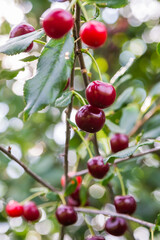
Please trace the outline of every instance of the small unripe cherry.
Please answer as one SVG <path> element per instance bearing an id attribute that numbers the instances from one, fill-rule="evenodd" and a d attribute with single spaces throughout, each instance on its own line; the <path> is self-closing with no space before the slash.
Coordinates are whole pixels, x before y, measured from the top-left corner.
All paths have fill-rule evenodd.
<path id="1" fill-rule="evenodd" d="M 96 156 L 88 160 L 87 166 L 90 174 L 94 177 L 98 179 L 102 179 L 107 173 L 109 170 L 109 165 L 108 163 L 104 164 L 103 157 L 101 156 Z"/>
<path id="2" fill-rule="evenodd" d="M 134 198 L 135 197 L 133 197 L 129 195 L 125 195 L 127 196 L 116 196 L 114 199 L 114 204 L 116 208 L 117 212 L 124 214 L 128 214 L 130 215 L 134 213 L 136 209 L 136 202 Z"/>
<path id="3" fill-rule="evenodd" d="M 105 227 L 106 231 L 110 234 L 114 236 L 120 236 L 124 234 L 127 229 L 127 225 L 126 221 L 122 218 L 118 217 L 110 217 L 106 222 Z"/>
<path id="4" fill-rule="evenodd" d="M 116 93 L 115 89 L 111 84 L 100 81 L 96 80 L 98 81 L 94 81 L 89 84 L 86 89 L 86 97 L 89 103 L 93 106 L 99 108 L 106 108 L 113 104 L 113 101 L 114 103 L 116 97 Z"/>
<path id="5" fill-rule="evenodd" d="M 56 217 L 59 223 L 65 226 L 71 225 L 75 223 L 76 223 L 77 219 L 77 214 L 73 207 L 71 206 L 61 205 L 57 208 L 56 213 Z"/>
<path id="6" fill-rule="evenodd" d="M 128 148 L 129 143 L 129 139 L 127 135 L 118 133 L 115 134 L 111 137 L 110 142 L 112 152 L 114 152 L 115 153 L 125 149 Z"/>
<path id="7" fill-rule="evenodd" d="M 32 25 L 31 25 L 27 23 L 22 23 L 18 25 L 14 27 L 13 27 L 10 33 L 10 36 L 8 37 L 12 38 L 20 36 L 31 32 L 35 31 L 35 30 Z M 25 52 L 29 52 L 33 47 L 33 41 L 27 48 L 25 51 Z"/>
<path id="8" fill-rule="evenodd" d="M 100 131 L 102 129 L 105 122 L 105 115 L 103 111 L 103 110 L 94 107 L 90 105 L 85 105 L 80 108 L 76 114 L 76 116 L 75 118 L 77 126 L 82 130 L 90 133 L 94 133 Z"/>
<path id="9" fill-rule="evenodd" d="M 7 204 L 5 209 L 8 216 L 13 217 L 18 217 L 22 216 L 23 212 L 23 206 L 19 203 L 17 201 L 11 200 L 11 202 L 10 200 L 8 204 Z"/>
<path id="10" fill-rule="evenodd" d="M 73 18 L 71 13 L 63 9 L 54 9 L 49 12 L 49 13 L 44 16 L 43 23 L 43 27 L 46 34 L 47 35 L 52 38 L 57 39 L 61 38 L 70 31 L 73 26 L 74 22 Z"/>
<path id="11" fill-rule="evenodd" d="M 24 220 L 31 221 L 35 221 L 39 219 L 40 217 L 40 213 L 38 209 L 36 204 L 34 202 L 30 201 L 30 202 L 25 203 L 23 207 L 24 211 L 23 212 L 23 217 L 26 219 Z"/>
<path id="12" fill-rule="evenodd" d="M 80 33 L 79 33 L 82 40 L 85 44 L 92 48 L 97 48 L 103 45 L 105 42 L 107 38 L 107 30 L 104 24 L 95 20 L 94 20 L 87 22 L 82 25 L 80 29 Z"/>

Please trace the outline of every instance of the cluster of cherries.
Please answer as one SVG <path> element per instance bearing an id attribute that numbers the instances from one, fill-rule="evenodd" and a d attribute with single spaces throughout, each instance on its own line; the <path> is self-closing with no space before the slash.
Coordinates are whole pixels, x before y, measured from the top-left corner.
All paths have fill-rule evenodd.
<path id="1" fill-rule="evenodd" d="M 6 206 L 6 212 L 8 216 L 13 217 L 22 217 L 27 221 L 37 221 L 40 217 L 40 213 L 39 209 L 38 209 L 36 204 L 32 201 L 27 202 L 23 205 L 22 205 L 18 202 L 14 200 L 11 200 Z"/>

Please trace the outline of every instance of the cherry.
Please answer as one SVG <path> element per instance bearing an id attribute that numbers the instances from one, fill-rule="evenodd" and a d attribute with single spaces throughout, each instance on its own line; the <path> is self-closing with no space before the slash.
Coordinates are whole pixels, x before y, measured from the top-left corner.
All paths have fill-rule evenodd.
<path id="1" fill-rule="evenodd" d="M 93 133 L 97 132 L 102 129 L 103 126 L 105 122 L 105 115 L 103 111 L 103 110 L 96 108 L 90 105 L 85 105 L 80 108 L 76 114 L 76 116 L 75 118 L 77 126 L 84 131 L 91 133 Z"/>
<path id="2" fill-rule="evenodd" d="M 129 139 L 127 135 L 118 133 L 116 134 L 115 134 L 112 136 L 110 141 L 112 153 L 113 152 L 115 153 L 122 150 L 126 148 L 128 148 L 129 143 Z"/>
<path id="3" fill-rule="evenodd" d="M 107 38 L 107 30 L 104 24 L 100 22 L 94 20 L 84 23 L 80 29 L 80 36 L 83 42 L 87 45 L 92 48 L 97 48 L 103 45 L 105 42 Z"/>
<path id="4" fill-rule="evenodd" d="M 56 212 L 56 216 L 59 223 L 65 226 L 71 225 L 75 223 L 76 223 L 77 219 L 77 214 L 73 207 L 71 206 L 61 205 L 57 208 Z"/>
<path id="5" fill-rule="evenodd" d="M 80 201 L 80 187 L 79 185 L 71 195 L 72 198 L 77 201 Z"/>
<path id="6" fill-rule="evenodd" d="M 87 237 L 86 240 L 105 240 L 105 238 L 101 236 L 94 236 L 90 237 Z"/>
<path id="7" fill-rule="evenodd" d="M 17 217 L 22 216 L 23 212 L 23 206 L 19 203 L 17 201 L 11 200 L 6 206 L 6 211 L 8 215 L 8 216 L 13 217 Z"/>
<path id="8" fill-rule="evenodd" d="M 133 214 L 136 209 L 136 203 L 135 199 L 131 196 L 127 195 L 128 196 L 116 196 L 114 199 L 114 204 L 116 208 L 117 212 L 125 214 L 131 214 L 129 215 Z"/>
<path id="9" fill-rule="evenodd" d="M 126 221 L 122 218 L 118 217 L 110 217 L 106 222 L 105 227 L 106 231 L 110 234 L 116 236 L 120 236 L 124 234 L 127 229 L 127 225 Z"/>
<path id="10" fill-rule="evenodd" d="M 73 26 L 74 22 L 73 18 L 70 12 L 67 11 L 62 9 L 53 9 L 55 10 L 51 10 L 48 14 L 44 16 L 43 23 L 43 27 L 47 35 L 52 38 L 57 39 L 61 38 L 62 37 L 70 31 Z"/>
<path id="11" fill-rule="evenodd" d="M 82 177 L 80 176 L 76 176 L 76 178 L 78 186 L 81 185 L 82 181 Z M 64 174 L 61 178 L 61 186 L 64 187 L 65 187 L 65 178 Z M 75 172 L 71 172 L 67 175 L 70 177 L 74 176 Z"/>
<path id="12" fill-rule="evenodd" d="M 101 179 L 105 176 L 109 169 L 109 164 L 107 163 L 108 164 L 104 164 L 103 159 L 103 157 L 101 156 L 96 156 L 88 160 L 87 166 L 89 171 L 92 176 L 96 178 Z"/>
<path id="13" fill-rule="evenodd" d="M 63 90 L 64 92 L 69 86 L 70 82 L 70 78 L 68 78 L 67 82 Z"/>
<path id="14" fill-rule="evenodd" d="M 35 31 L 34 27 L 31 25 L 27 23 L 22 23 L 16 26 L 11 30 L 10 35 L 9 37 L 12 38 L 19 36 Z M 29 52 L 33 47 L 33 41 L 27 48 L 25 51 L 25 52 Z"/>
<path id="15" fill-rule="evenodd" d="M 80 203 L 81 202 L 74 199 L 70 196 L 69 196 L 67 200 L 67 205 L 70 206 L 76 207 L 77 205 L 77 207 L 81 205 Z"/>
<path id="16" fill-rule="evenodd" d="M 111 84 L 100 81 L 97 80 L 90 83 L 86 89 L 86 97 L 88 101 L 92 106 L 100 108 L 105 108 L 110 106 L 114 101 L 116 97 L 116 93 L 115 89 Z"/>
<path id="17" fill-rule="evenodd" d="M 40 217 L 40 213 L 38 209 L 36 204 L 34 202 L 30 201 L 30 202 L 25 203 L 23 207 L 24 209 L 23 215 L 26 220 L 29 221 L 35 221 L 39 219 Z"/>

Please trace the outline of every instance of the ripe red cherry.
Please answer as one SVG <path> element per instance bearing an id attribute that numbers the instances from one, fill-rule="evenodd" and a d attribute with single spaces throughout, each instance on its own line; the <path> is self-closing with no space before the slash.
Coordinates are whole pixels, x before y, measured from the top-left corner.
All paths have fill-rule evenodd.
<path id="1" fill-rule="evenodd" d="M 103 159 L 103 157 L 101 156 L 97 156 L 95 157 L 94 157 L 88 160 L 87 166 L 89 171 L 92 176 L 96 178 L 101 179 L 105 176 L 109 169 L 109 164 L 107 163 L 108 164 L 104 164 Z"/>
<path id="2" fill-rule="evenodd" d="M 100 81 L 97 80 L 90 83 L 86 89 L 86 97 L 88 101 L 92 106 L 100 108 L 106 108 L 110 106 L 114 102 L 116 97 L 116 93 L 115 89 L 111 84 Z"/>
<path id="3" fill-rule="evenodd" d="M 17 217 L 22 216 L 23 212 L 23 206 L 19 203 L 17 201 L 11 200 L 6 206 L 6 212 L 8 216 L 13 217 Z"/>
<path id="4" fill-rule="evenodd" d="M 77 207 L 75 206 L 80 206 L 81 204 L 79 203 L 81 202 L 74 199 L 70 196 L 69 196 L 67 200 L 67 205 L 70 206 Z"/>
<path id="5" fill-rule="evenodd" d="M 22 23 L 16 26 L 11 30 L 10 35 L 9 37 L 12 38 L 19 36 L 35 31 L 34 27 L 31 25 L 27 23 Z M 25 51 L 25 52 L 29 52 L 33 47 L 33 41 L 27 48 Z"/>
<path id="6" fill-rule="evenodd" d="M 81 185 L 82 181 L 82 177 L 80 176 L 76 176 L 76 178 L 78 186 Z M 65 187 L 65 178 L 64 174 L 61 178 L 61 186 L 64 187 Z M 71 172 L 68 174 L 69 176 L 70 177 L 74 176 L 75 172 Z"/>
<path id="7" fill-rule="evenodd" d="M 110 217 L 106 222 L 105 227 L 106 231 L 110 234 L 114 236 L 120 236 L 124 234 L 127 229 L 127 225 L 126 221 L 122 218 L 118 217 Z"/>
<path id="8" fill-rule="evenodd" d="M 62 9 L 53 9 L 55 10 L 51 10 L 44 18 L 43 23 L 43 27 L 47 35 L 52 38 L 57 39 L 61 38 L 62 37 L 70 31 L 73 26 L 74 22 L 73 18 L 70 12 L 67 11 Z"/>
<path id="9" fill-rule="evenodd" d="M 82 130 L 90 133 L 94 133 L 97 132 L 102 129 L 103 126 L 105 122 L 105 115 L 103 111 L 103 110 L 96 108 L 90 105 L 84 105 L 86 106 L 82 106 L 78 111 L 75 118 L 77 126 Z"/>
<path id="10" fill-rule="evenodd" d="M 116 153 L 117 152 L 126 149 L 124 148 L 128 148 L 129 143 L 129 139 L 127 135 L 118 133 L 112 136 L 110 141 L 111 147 L 112 152 Z"/>
<path id="11" fill-rule="evenodd" d="M 90 237 L 87 237 L 86 240 L 105 240 L 105 238 L 101 236 L 94 236 Z"/>
<path id="12" fill-rule="evenodd" d="M 130 214 L 130 215 L 134 213 L 136 209 L 136 203 L 135 199 L 131 196 L 127 195 L 128 196 L 116 196 L 114 199 L 114 204 L 116 208 L 117 212 L 125 214 Z"/>
<path id="13" fill-rule="evenodd" d="M 103 45 L 105 42 L 107 38 L 107 30 L 104 24 L 100 22 L 94 20 L 84 23 L 80 29 L 80 36 L 83 42 L 87 45 L 92 48 L 97 48 Z"/>
<path id="14" fill-rule="evenodd" d="M 23 207 L 24 209 L 23 215 L 26 220 L 29 221 L 35 221 L 39 219 L 40 217 L 40 213 L 38 209 L 36 204 L 34 202 L 30 201 L 30 202 L 25 203 Z"/>
<path id="15" fill-rule="evenodd" d="M 61 205 L 57 208 L 56 212 L 56 216 L 59 223 L 65 226 L 71 225 L 75 223 L 76 223 L 77 219 L 77 214 L 73 207 L 71 206 Z"/>

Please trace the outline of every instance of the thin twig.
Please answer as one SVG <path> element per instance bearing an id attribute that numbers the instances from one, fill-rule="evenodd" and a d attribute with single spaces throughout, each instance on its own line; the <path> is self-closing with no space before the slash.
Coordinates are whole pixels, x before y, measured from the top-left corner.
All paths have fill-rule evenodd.
<path id="1" fill-rule="evenodd" d="M 61 230 L 59 236 L 59 240 L 63 240 L 64 239 L 65 231 L 64 232 L 65 228 L 64 226 L 61 226 Z"/>
<path id="2" fill-rule="evenodd" d="M 95 150 L 95 154 L 98 155 L 100 155 L 99 150 L 98 144 L 97 137 L 96 133 L 94 133 L 93 138 L 93 142 Z"/>
<path id="3" fill-rule="evenodd" d="M 114 212 L 103 210 L 97 210 L 86 208 L 76 208 L 78 207 L 74 208 L 77 212 L 81 212 L 89 214 L 102 214 L 108 216 L 120 217 L 125 219 L 131 221 L 138 223 L 147 227 L 151 228 L 155 227 L 155 224 L 141 220 L 137 218 L 124 214 L 121 214 Z"/>
<path id="4" fill-rule="evenodd" d="M 31 170 L 22 162 L 19 160 L 13 155 L 4 148 L 1 145 L 0 147 L 0 151 L 7 155 L 8 157 L 18 163 L 25 171 L 26 172 L 33 178 L 42 185 L 49 189 L 50 190 L 54 192 L 60 193 L 59 192 L 56 188 L 52 186 L 41 178 L 41 177 L 37 175 Z"/>
<path id="5" fill-rule="evenodd" d="M 131 160 L 135 158 L 144 156 L 145 155 L 160 151 L 160 148 L 154 148 L 147 150 L 144 152 L 134 155 L 130 156 L 131 157 L 121 158 L 114 161 L 114 164 L 119 164 L 125 161 Z M 88 169 L 85 169 L 81 171 L 75 173 L 74 176 L 78 176 L 83 175 L 87 173 L 88 173 Z"/>
<path id="6" fill-rule="evenodd" d="M 137 122 L 135 126 L 133 128 L 129 134 L 129 137 L 133 136 L 144 124 L 146 122 L 159 110 L 160 110 L 160 106 L 156 106 L 153 108 L 145 114 L 143 118 L 138 121 Z"/>

